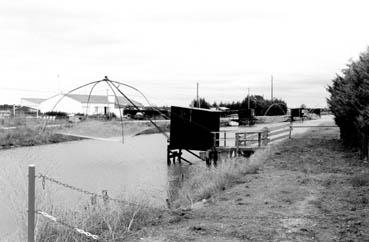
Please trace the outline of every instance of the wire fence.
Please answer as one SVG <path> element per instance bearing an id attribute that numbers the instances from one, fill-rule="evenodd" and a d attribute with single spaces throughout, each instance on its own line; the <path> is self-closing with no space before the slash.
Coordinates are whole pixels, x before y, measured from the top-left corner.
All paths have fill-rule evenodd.
<path id="1" fill-rule="evenodd" d="M 95 201 L 97 197 L 101 199 L 106 203 L 110 201 L 111 201 L 122 204 L 134 205 L 138 206 L 138 205 L 142 206 L 142 205 L 124 200 L 117 199 L 115 198 L 111 198 L 108 194 L 107 190 L 103 190 L 101 195 L 93 192 L 91 192 L 86 190 L 72 185 L 67 184 L 43 174 L 39 173 L 40 174 L 36 177 L 41 179 L 43 189 L 45 189 L 46 183 L 46 181 L 48 181 L 68 189 L 84 194 L 88 196 L 91 196 L 91 201 Z"/>
<path id="2" fill-rule="evenodd" d="M 102 199 L 104 205 L 108 205 L 110 201 L 117 204 L 130 205 L 135 206 L 141 208 L 146 206 L 146 205 L 110 197 L 107 190 L 102 190 L 102 194 L 95 193 L 76 186 L 71 185 L 41 173 L 35 174 L 35 166 L 30 164 L 28 178 L 29 176 L 28 203 L 28 242 L 34 242 L 35 236 L 35 215 L 39 215 L 53 222 L 68 228 L 80 234 L 95 240 L 103 239 L 99 235 L 95 235 L 85 230 L 69 224 L 46 212 L 36 208 L 35 201 L 35 187 L 36 179 L 41 182 L 42 189 L 45 190 L 46 186 L 46 182 L 48 182 L 85 195 L 90 197 L 92 206 L 97 204 L 97 199 Z"/>
<path id="3" fill-rule="evenodd" d="M 61 225 L 69 228 L 76 231 L 78 233 L 87 236 L 85 237 L 89 237 L 95 240 L 99 240 L 100 237 L 97 235 L 92 234 L 88 232 L 68 224 L 47 213 L 43 211 L 39 210 L 35 213 L 38 214 L 49 220 Z"/>

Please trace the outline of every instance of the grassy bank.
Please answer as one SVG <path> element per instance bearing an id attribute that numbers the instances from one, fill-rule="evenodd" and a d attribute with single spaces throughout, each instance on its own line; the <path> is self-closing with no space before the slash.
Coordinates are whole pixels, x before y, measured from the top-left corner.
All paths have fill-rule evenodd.
<path id="1" fill-rule="evenodd" d="M 92 206 L 83 205 L 79 211 L 45 209 L 65 221 L 110 241 L 274 241 L 369 241 L 369 217 L 365 216 L 369 210 L 369 165 L 359 160 L 357 153 L 343 149 L 339 140 L 337 130 L 324 129 L 314 131 L 256 153 L 248 159 L 244 158 L 231 159 L 221 163 L 218 167 L 209 169 L 195 165 L 191 170 L 189 176 L 184 178 L 175 200 L 169 202 L 170 209 L 165 210 L 144 205 L 106 206 L 100 204 Z M 83 241 L 87 239 L 68 228 L 40 219 L 38 226 L 38 239 L 48 241 Z"/>
<path id="2" fill-rule="evenodd" d="M 75 134 L 77 135 L 88 136 L 103 138 L 117 137 L 122 135 L 122 123 L 118 120 L 105 121 L 95 120 L 87 120 L 82 122 L 74 124 L 67 128 L 63 130 L 63 132 Z M 139 133 L 142 134 L 157 133 L 156 128 L 148 121 L 146 122 L 123 122 L 123 136 L 129 136 L 134 135 Z M 158 122 L 158 125 L 164 129 L 168 126 L 168 122 Z"/>
<path id="3" fill-rule="evenodd" d="M 369 165 L 360 160 L 358 154 L 351 150 L 346 150 L 341 144 L 338 131 L 333 129 L 323 129 L 312 131 L 299 137 L 283 143 L 264 153 L 256 154 L 248 163 L 234 160 L 229 165 L 225 164 L 218 170 L 202 170 L 184 182 L 181 192 L 183 198 L 190 206 L 158 225 L 144 228 L 136 237 L 137 241 L 283 241 L 369 241 L 369 219 L 367 215 L 369 211 Z"/>
<path id="4" fill-rule="evenodd" d="M 81 139 L 72 136 L 68 136 L 55 133 L 55 129 L 47 129 L 43 132 L 40 127 L 31 127 L 21 126 L 14 129 L 2 130 L 0 133 L 0 148 L 4 149 L 16 147 L 28 146 L 32 146 L 46 144 L 63 142 L 77 140 Z"/>
<path id="5" fill-rule="evenodd" d="M 99 202 L 98 204 L 81 206 L 79 210 L 75 211 L 71 211 L 67 209 L 61 209 L 57 210 L 50 208 L 44 210 L 48 211 L 52 210 L 51 214 L 65 223 L 84 230 L 99 237 L 98 241 L 116 241 L 129 240 L 134 232 L 145 226 L 157 224 L 158 219 L 163 213 L 161 209 L 151 207 L 141 203 L 136 205 L 113 204 L 105 205 Z M 92 239 L 84 235 L 78 233 L 69 227 L 57 224 L 42 217 L 38 221 L 37 228 L 36 241 L 92 241 Z"/>

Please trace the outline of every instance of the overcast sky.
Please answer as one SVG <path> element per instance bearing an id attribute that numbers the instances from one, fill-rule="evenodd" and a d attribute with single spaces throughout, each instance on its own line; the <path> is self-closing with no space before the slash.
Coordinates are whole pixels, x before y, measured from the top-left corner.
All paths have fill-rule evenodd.
<path id="1" fill-rule="evenodd" d="M 357 58 L 359 53 L 365 51 L 369 43 L 369 18 L 367 1 L 296 1 L 259 1 L 217 1 L 213 0 L 159 1 L 146 0 L 118 1 L 61 1 L 43 0 L 27 1 L 1 0 L 0 5 L 0 103 L 20 103 L 20 97 L 46 97 L 61 91 L 65 92 L 81 84 L 102 79 L 106 74 L 111 80 L 123 81 L 138 88 L 147 95 L 152 102 L 158 105 L 188 105 L 196 95 L 196 81 L 200 86 L 200 95 L 210 102 L 240 100 L 246 96 L 248 87 L 251 93 L 270 97 L 270 77 L 274 75 L 274 96 L 286 100 L 289 106 L 294 107 L 303 103 L 311 107 L 326 106 L 326 87 L 351 58 Z M 100 86 L 96 93 L 106 93 L 106 87 Z"/>

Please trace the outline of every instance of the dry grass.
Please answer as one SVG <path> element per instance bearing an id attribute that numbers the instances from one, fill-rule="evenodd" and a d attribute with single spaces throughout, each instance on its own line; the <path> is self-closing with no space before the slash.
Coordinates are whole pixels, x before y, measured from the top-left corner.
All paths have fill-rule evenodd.
<path id="1" fill-rule="evenodd" d="M 160 215 L 162 210 L 160 209 L 147 206 L 143 203 L 136 205 L 121 205 L 113 204 L 105 205 L 101 203 L 97 203 L 96 205 L 90 205 L 82 206 L 75 211 L 73 211 L 66 209 L 53 209 L 50 213 L 64 222 L 73 226 L 84 230 L 92 234 L 99 236 L 99 241 L 119 241 L 126 240 L 131 234 L 133 232 L 145 226 L 154 224 Z M 61 226 L 42 217 L 38 220 L 36 239 L 38 241 L 91 241 L 91 239 L 78 233 L 74 230 L 65 226 Z M 50 210 L 50 208 L 45 210 Z"/>
<path id="2" fill-rule="evenodd" d="M 128 238 L 135 231 L 145 226 L 157 223 L 158 218 L 163 214 L 164 208 L 150 205 L 148 201 L 142 200 L 127 200 L 127 203 L 115 203 L 111 200 L 108 204 L 104 204 L 102 200 L 97 199 L 95 204 L 91 206 L 89 196 L 83 202 L 79 202 L 72 207 L 55 206 L 55 199 L 54 195 L 58 193 L 58 187 L 46 185 L 43 189 L 41 182 L 36 182 L 36 208 L 54 216 L 64 223 L 73 226 L 68 227 L 51 221 L 40 215 L 36 215 L 36 241 L 90 241 L 92 240 L 76 232 L 73 228 L 76 227 L 97 235 L 101 238 L 99 241 L 120 241 Z M 0 171 L 0 190 L 1 194 L 6 194 L 8 202 L 5 203 L 5 209 L 10 210 L 12 219 L 15 221 L 15 230 L 10 235 L 2 235 L 0 241 L 27 241 L 27 184 L 28 179 L 26 166 L 7 164 L 4 170 Z"/>
<path id="3" fill-rule="evenodd" d="M 368 172 L 364 172 L 366 173 L 363 173 L 356 175 L 351 178 L 351 182 L 352 186 L 357 187 L 368 186 L 369 184 L 369 174 Z"/>
<path id="4" fill-rule="evenodd" d="M 19 116 L 20 117 L 10 118 L 6 118 L 0 119 L 0 126 L 9 127 L 18 127 L 22 126 L 33 127 L 39 127 L 45 124 L 46 120 L 45 119 L 33 117 Z M 68 120 L 64 119 L 57 119 L 55 120 L 47 120 L 48 124 L 66 124 Z"/>
<path id="5" fill-rule="evenodd" d="M 189 176 L 189 179 L 184 182 L 182 187 L 179 192 L 179 196 L 178 201 L 174 202 L 178 205 L 179 202 L 183 206 L 193 205 L 193 203 L 203 199 L 207 199 L 218 192 L 225 189 L 235 183 L 241 178 L 248 174 L 256 174 L 264 162 L 274 150 L 275 146 L 271 146 L 265 149 L 255 152 L 255 154 L 248 158 L 240 157 L 226 160 L 216 167 L 206 169 L 203 167 L 195 167 Z"/>
<path id="6" fill-rule="evenodd" d="M 40 127 L 36 127 L 32 128 L 28 127 L 18 127 L 15 129 L 5 130 L 0 133 L 0 146 L 4 148 L 16 147 L 21 146 L 31 146 L 43 144 L 55 143 L 75 140 L 79 140 L 79 138 L 68 136 L 63 135 L 54 133 L 55 130 L 49 129 L 42 131 Z"/>
<path id="7" fill-rule="evenodd" d="M 104 121 L 96 120 L 88 120 L 75 124 L 71 127 L 62 131 L 78 135 L 98 137 L 102 138 L 117 137 L 122 135 L 122 123 L 118 120 Z M 146 130 L 150 130 L 153 126 L 148 122 L 123 122 L 123 132 L 124 136 L 133 135 Z M 159 126 L 165 125 L 161 123 L 163 122 L 158 122 Z"/>

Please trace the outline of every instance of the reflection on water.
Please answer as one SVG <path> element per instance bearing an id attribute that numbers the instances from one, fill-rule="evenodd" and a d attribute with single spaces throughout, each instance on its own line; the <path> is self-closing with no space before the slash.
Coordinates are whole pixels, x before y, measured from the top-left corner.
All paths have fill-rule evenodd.
<path id="1" fill-rule="evenodd" d="M 15 231 L 17 226 L 15 219 L 15 209 L 22 213 L 26 211 L 27 185 L 27 168 L 29 164 L 36 164 L 36 173 L 40 172 L 63 182 L 101 195 L 102 190 L 108 190 L 108 195 L 113 198 L 126 198 L 144 200 L 161 205 L 165 204 L 165 198 L 174 199 L 176 195 L 176 189 L 181 185 L 181 180 L 185 178 L 189 166 L 187 164 L 172 166 L 168 169 L 166 162 L 166 150 L 167 140 L 160 134 L 126 137 L 125 143 L 93 140 L 87 140 L 40 146 L 19 148 L 0 152 L 0 162 L 2 169 L 0 173 L 0 186 L 2 193 L 6 190 L 7 196 L 0 196 L 0 207 L 1 211 L 0 224 L 0 236 Z M 91 198 L 85 195 L 46 181 L 45 190 L 42 189 L 41 180 L 37 179 L 37 194 L 41 194 L 51 191 L 49 199 L 51 204 L 72 208 L 77 204 L 90 202 Z M 196 162 L 196 158 L 189 156 L 184 157 Z"/>

